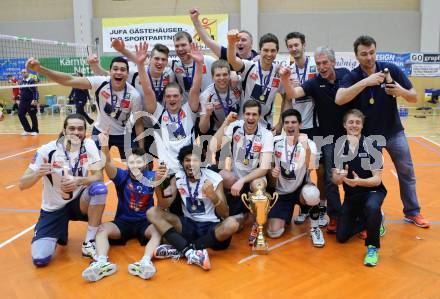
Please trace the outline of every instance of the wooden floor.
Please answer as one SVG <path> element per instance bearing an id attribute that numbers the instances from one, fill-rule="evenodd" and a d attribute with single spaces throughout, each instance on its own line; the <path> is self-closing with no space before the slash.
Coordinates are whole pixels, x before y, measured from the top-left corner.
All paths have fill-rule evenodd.
<path id="1" fill-rule="evenodd" d="M 266 256 L 252 256 L 246 242 L 248 229 L 235 236 L 229 249 L 222 252 L 209 251 L 213 268 L 208 273 L 196 266 L 186 264 L 184 259 L 177 261 L 166 260 L 154 261 L 158 271 L 153 279 L 146 281 L 128 274 L 127 265 L 141 257 L 144 249 L 135 241 L 131 241 L 125 247 L 112 247 L 109 254 L 111 261 L 116 263 L 119 268 L 117 273 L 96 283 L 87 283 L 81 277 L 81 272 L 89 265 L 89 260 L 82 258 L 80 248 L 87 225 L 81 222 L 71 222 L 69 232 L 69 245 L 64 247 L 59 246 L 52 263 L 46 268 L 37 269 L 32 264 L 30 254 L 30 244 L 41 201 L 41 182 L 29 190 L 19 192 L 16 182 L 27 166 L 36 149 L 53 138 L 60 131 L 62 118 L 58 116 L 41 116 L 40 130 L 45 133 L 37 137 L 22 137 L 17 134 L 21 131 L 16 115 L 0 122 L 0 238 L 0 298 L 326 298 L 440 298 L 440 204 L 437 197 L 440 193 L 440 120 L 438 116 L 429 116 L 424 119 L 409 117 L 404 120 L 417 176 L 417 189 L 423 215 L 432 222 L 431 229 L 422 229 L 402 222 L 402 205 L 399 198 L 398 183 L 393 166 L 387 155 L 385 161 L 384 182 L 389 192 L 383 206 L 386 216 L 387 234 L 381 239 L 380 262 L 376 268 L 368 268 L 362 265 L 365 248 L 362 240 L 354 238 L 346 244 L 337 244 L 334 235 L 325 234 L 326 244 L 323 249 L 313 248 L 308 232 L 310 225 L 292 226 L 281 240 L 270 240 L 271 252 Z M 104 221 L 111 220 L 116 207 L 116 195 L 111 183 Z"/>

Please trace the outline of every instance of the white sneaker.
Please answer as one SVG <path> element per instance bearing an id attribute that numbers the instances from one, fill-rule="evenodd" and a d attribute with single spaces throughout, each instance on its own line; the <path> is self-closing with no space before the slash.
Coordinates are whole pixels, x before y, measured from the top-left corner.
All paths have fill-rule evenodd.
<path id="1" fill-rule="evenodd" d="M 325 242 L 322 231 L 321 230 L 319 227 L 312 227 L 310 231 L 313 244 L 316 247 L 323 247 L 325 244 Z"/>
<path id="2" fill-rule="evenodd" d="M 144 279 L 150 279 L 157 271 L 153 264 L 151 260 L 145 261 L 141 260 L 141 261 L 133 263 L 128 265 L 128 271 L 131 275 L 138 276 Z"/>
<path id="3" fill-rule="evenodd" d="M 31 132 L 30 135 L 34 136 L 38 136 L 40 134 L 37 132 Z"/>
<path id="4" fill-rule="evenodd" d="M 85 257 L 92 258 L 90 259 L 95 259 L 96 255 L 96 249 L 95 240 L 91 240 L 87 242 L 83 242 L 82 247 L 82 255 Z"/>
<path id="5" fill-rule="evenodd" d="M 294 220 L 294 223 L 297 224 L 303 224 L 307 218 L 309 214 L 299 213 Z"/>
<path id="6" fill-rule="evenodd" d="M 109 262 L 92 262 L 89 267 L 85 269 L 82 273 L 82 277 L 87 281 L 94 282 L 99 280 L 106 276 L 109 276 L 113 274 L 117 271 L 117 265 Z"/>
<path id="7" fill-rule="evenodd" d="M 208 252 L 206 249 L 200 250 L 190 249 L 186 252 L 187 262 L 189 264 L 195 264 L 199 266 L 203 269 L 205 270 L 209 270 L 211 269 L 211 265 L 209 257 Z"/>
<path id="8" fill-rule="evenodd" d="M 319 215 L 318 223 L 319 227 L 324 227 L 328 225 L 328 221 L 326 217 L 326 213 L 324 212 L 320 212 Z"/>
<path id="9" fill-rule="evenodd" d="M 30 133 L 25 131 L 20 134 L 22 136 L 28 136 L 29 134 Z"/>

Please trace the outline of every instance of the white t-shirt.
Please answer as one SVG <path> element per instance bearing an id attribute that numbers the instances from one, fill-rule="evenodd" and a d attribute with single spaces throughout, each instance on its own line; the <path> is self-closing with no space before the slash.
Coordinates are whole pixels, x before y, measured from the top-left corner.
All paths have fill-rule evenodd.
<path id="1" fill-rule="evenodd" d="M 314 101 L 312 97 L 303 97 L 295 99 L 295 102 L 292 101 L 293 108 L 297 110 L 301 113 L 302 119 L 302 129 L 309 129 L 314 127 L 313 123 L 314 113 Z M 318 73 L 317 72 L 316 64 L 313 57 L 306 57 L 306 66 L 302 69 L 297 68 L 296 63 L 290 65 L 291 73 L 291 79 L 299 81 L 301 86 L 305 81 L 316 77 Z"/>
<path id="2" fill-rule="evenodd" d="M 184 216 L 198 222 L 219 222 L 220 220 L 215 213 L 215 208 L 211 200 L 204 195 L 202 191 L 202 187 L 205 181 L 208 181 L 212 183 L 215 191 L 222 181 L 222 177 L 217 173 L 208 169 L 202 168 L 199 186 L 196 191 L 197 182 L 189 182 L 192 195 L 197 193 L 196 200 L 191 200 L 187 184 L 186 175 L 183 170 L 176 173 L 176 186 L 182 200 L 182 209 Z"/>
<path id="3" fill-rule="evenodd" d="M 98 150 L 93 140 L 86 138 L 83 143 L 83 148 L 79 151 L 73 152 L 69 152 L 68 155 L 71 160 L 69 166 L 69 161 L 66 156 L 61 142 L 52 141 L 44 145 L 38 149 L 29 167 L 32 171 L 37 171 L 46 158 L 51 163 L 53 173 L 49 176 L 44 176 L 43 179 L 42 204 L 41 208 L 46 211 L 50 212 L 58 210 L 65 206 L 65 205 L 78 196 L 79 192 L 85 187 L 79 185 L 73 192 L 72 200 L 64 200 L 61 195 L 61 191 L 60 187 L 63 170 L 63 166 L 67 165 L 69 168 L 70 175 L 72 175 L 72 169 L 78 164 L 75 176 L 87 176 L 89 167 L 93 164 L 101 160 Z M 52 152 L 51 159 L 49 159 L 49 154 Z"/>
<path id="4" fill-rule="evenodd" d="M 272 109 L 277 93 L 284 93 L 284 88 L 278 72 L 280 68 L 280 65 L 276 63 L 272 63 L 272 71 L 264 71 L 261 69 L 262 78 L 260 78 L 260 61 L 251 61 L 243 60 L 244 68 L 241 72 L 241 78 L 245 81 L 245 85 L 241 107 L 242 107 L 247 100 L 252 99 L 256 100 L 260 103 L 262 107 L 260 120 L 260 124 L 267 128 L 268 123 L 271 129 L 273 126 L 273 118 Z M 265 89 L 264 86 L 268 86 Z M 268 79 L 269 73 L 270 77 Z"/>
<path id="5" fill-rule="evenodd" d="M 166 162 L 169 169 L 177 171 L 180 167 L 177 157 L 181 148 L 192 143 L 195 137 L 194 130 L 196 115 L 191 109 L 188 103 L 183 104 L 179 113 L 173 114 L 169 113 L 161 104 L 157 103 L 156 109 L 153 115 L 155 119 L 152 121 L 160 124 L 161 136 L 155 132 L 155 140 L 157 147 L 158 154 L 160 159 Z M 179 127 L 178 123 L 179 117 L 181 125 Z"/>
<path id="6" fill-rule="evenodd" d="M 189 91 L 192 85 L 192 79 L 195 74 L 195 62 L 187 65 L 183 64 L 179 58 L 174 59 L 169 59 L 168 65 L 171 68 L 175 75 L 176 82 L 182 87 L 184 96 L 183 101 L 187 103 L 189 96 Z M 211 72 L 211 67 L 213 63 L 216 59 L 208 55 L 204 55 L 204 60 L 203 73 L 201 87 L 201 91 L 204 91 L 209 85 L 213 83 Z"/>
<path id="7" fill-rule="evenodd" d="M 233 112 L 239 113 L 240 109 L 240 100 L 242 92 L 240 83 L 236 88 L 229 88 L 229 98 L 228 96 L 228 92 L 224 93 L 217 93 L 215 89 L 215 85 L 211 84 L 204 91 L 200 96 L 200 111 L 199 115 L 206 115 L 206 104 L 210 101 L 214 106 L 214 110 L 212 115 L 210 116 L 214 118 L 214 125 L 213 129 L 216 130 L 221 126 L 225 119 L 225 111 L 223 107 L 230 112 L 235 111 Z M 221 99 L 218 98 L 219 95 Z"/>
<path id="8" fill-rule="evenodd" d="M 140 95 L 135 88 L 128 83 L 126 83 L 126 92 L 123 90 L 110 92 L 110 76 L 93 76 L 91 77 L 87 77 L 95 93 L 100 88 L 102 84 L 107 83 L 100 89 L 99 93 L 96 97 L 96 101 L 98 106 L 98 115 L 94 125 L 101 132 L 109 128 L 109 135 L 124 135 L 126 131 L 126 124 L 132 112 L 142 111 L 142 104 Z M 115 109 L 111 109 L 113 105 Z M 132 131 L 130 127 L 128 131 Z"/>
<path id="9" fill-rule="evenodd" d="M 281 172 L 277 180 L 276 191 L 280 194 L 288 194 L 297 190 L 299 186 L 303 183 L 308 167 L 305 162 L 306 151 L 300 142 L 294 145 L 289 145 L 286 141 L 288 136 L 282 135 L 274 137 L 274 156 L 275 166 L 280 168 Z M 308 143 L 312 156 L 317 156 L 317 151 L 316 144 L 311 140 L 309 138 Z"/>
<path id="10" fill-rule="evenodd" d="M 248 135 L 244 136 L 244 120 L 237 120 L 229 125 L 225 130 L 225 136 L 232 140 L 232 171 L 237 178 L 243 177 L 259 167 L 260 157 L 262 153 L 269 152 L 273 152 L 273 135 L 270 131 L 259 125 L 258 126 L 256 134 Z M 246 157 L 246 149 L 251 145 L 248 155 Z M 248 161 L 247 166 L 245 163 L 246 158 Z"/>

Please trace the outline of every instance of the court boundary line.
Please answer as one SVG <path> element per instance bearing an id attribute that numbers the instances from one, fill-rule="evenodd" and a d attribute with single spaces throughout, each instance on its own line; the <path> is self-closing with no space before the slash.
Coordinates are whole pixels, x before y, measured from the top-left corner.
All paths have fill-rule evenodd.
<path id="1" fill-rule="evenodd" d="M 31 230 L 37 225 L 35 224 L 33 224 L 33 225 L 29 227 L 17 234 L 0 244 L 0 249 L 17 239 Z"/>
<path id="2" fill-rule="evenodd" d="M 29 150 L 21 152 L 15 154 L 0 158 L 0 162 L 1 161 L 17 156 L 27 153 L 34 151 L 35 151 L 39 148 L 34 148 Z"/>
<path id="3" fill-rule="evenodd" d="M 436 142 L 431 139 L 424 136 L 418 136 L 423 139 L 424 139 L 424 140 L 429 142 L 439 147 L 440 149 L 440 144 Z"/>

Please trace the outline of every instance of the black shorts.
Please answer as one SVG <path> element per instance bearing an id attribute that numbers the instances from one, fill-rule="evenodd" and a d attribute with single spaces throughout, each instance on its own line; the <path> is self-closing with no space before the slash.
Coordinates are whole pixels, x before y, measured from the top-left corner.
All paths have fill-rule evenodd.
<path id="1" fill-rule="evenodd" d="M 250 183 L 245 183 L 242 188 L 240 196 L 233 196 L 231 193 L 230 189 L 226 190 L 226 194 L 227 203 L 229 207 L 229 215 L 232 216 L 242 213 L 246 213 L 249 212 L 249 211 L 243 203 L 241 199 L 241 194 L 246 193 L 246 194 L 251 191 L 250 187 Z"/>
<path id="2" fill-rule="evenodd" d="M 202 236 L 207 234 L 211 234 L 215 242 L 210 248 L 214 250 L 223 250 L 228 248 L 232 240 L 232 236 L 224 241 L 217 241 L 215 237 L 215 228 L 222 222 L 196 222 L 189 218 L 181 216 L 180 219 L 182 226 L 182 235 L 188 242 L 192 242 L 196 240 Z"/>
<path id="3" fill-rule="evenodd" d="M 280 195 L 278 200 L 274 206 L 270 211 L 268 215 L 268 219 L 275 218 L 284 220 L 287 224 L 291 224 L 295 204 L 300 204 L 300 196 L 302 188 L 306 182 L 303 182 L 298 188 L 298 189 L 291 193 L 287 194 Z"/>
<path id="4" fill-rule="evenodd" d="M 82 213 L 80 207 L 80 200 L 81 196 L 85 189 L 85 187 L 78 195 L 76 198 L 71 201 L 66 205 L 58 210 L 50 212 L 43 210 L 40 211 L 40 215 L 37 223 L 35 227 L 35 233 L 32 242 L 42 238 L 53 238 L 57 239 L 57 243 L 61 245 L 66 245 L 68 240 L 68 224 L 70 220 L 75 221 L 88 221 L 88 216 Z"/>
<path id="5" fill-rule="evenodd" d="M 121 238 L 117 239 L 109 239 L 109 243 L 112 245 L 125 245 L 128 240 L 135 238 L 137 238 L 141 245 L 143 246 L 147 244 L 148 240 L 145 236 L 145 232 L 148 227 L 150 223 L 147 219 L 134 222 L 122 221 L 124 220 L 116 219 L 111 222 L 117 226 L 120 231 Z"/>

